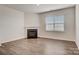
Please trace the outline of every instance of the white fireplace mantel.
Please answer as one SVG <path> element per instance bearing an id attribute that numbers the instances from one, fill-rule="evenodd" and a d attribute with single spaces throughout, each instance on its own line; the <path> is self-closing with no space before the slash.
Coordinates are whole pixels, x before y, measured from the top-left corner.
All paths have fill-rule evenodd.
<path id="1" fill-rule="evenodd" d="M 40 27 L 24 27 L 24 29 L 38 29 Z"/>

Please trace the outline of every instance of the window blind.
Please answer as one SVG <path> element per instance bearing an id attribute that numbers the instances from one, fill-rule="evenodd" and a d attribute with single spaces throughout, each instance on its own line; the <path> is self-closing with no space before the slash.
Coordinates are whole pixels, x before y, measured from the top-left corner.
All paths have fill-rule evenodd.
<path id="1" fill-rule="evenodd" d="M 46 24 L 46 31 L 64 31 L 64 15 L 59 15 L 61 16 L 46 16 L 45 22 Z"/>

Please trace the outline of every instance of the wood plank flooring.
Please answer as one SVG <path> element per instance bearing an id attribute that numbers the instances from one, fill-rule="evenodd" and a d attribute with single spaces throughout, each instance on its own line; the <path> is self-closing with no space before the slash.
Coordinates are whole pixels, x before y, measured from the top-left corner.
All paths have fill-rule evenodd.
<path id="1" fill-rule="evenodd" d="M 79 54 L 79 50 L 77 48 L 76 44 L 74 42 L 66 41 L 57 40 L 51 39 L 38 38 L 36 39 L 22 39 L 10 42 L 9 42 L 2 44 L 2 46 L 0 48 L 0 55 L 78 55 Z"/>

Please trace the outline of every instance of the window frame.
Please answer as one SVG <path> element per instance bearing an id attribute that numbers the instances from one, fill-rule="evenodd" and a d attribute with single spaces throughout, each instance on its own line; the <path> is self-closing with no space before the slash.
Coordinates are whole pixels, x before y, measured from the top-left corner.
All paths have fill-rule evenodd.
<path id="1" fill-rule="evenodd" d="M 45 22 L 47 23 L 45 25 L 46 25 L 46 31 L 50 31 L 51 30 L 51 31 L 61 31 L 61 32 L 64 32 L 64 15 L 46 16 Z M 55 25 L 57 25 L 57 24 L 62 24 L 63 25 L 61 28 L 63 27 L 63 30 L 57 30 Z M 51 26 L 53 26 L 53 30 L 50 29 L 50 30 L 47 30 L 47 27 L 49 24 L 53 24 Z M 61 20 L 62 19 L 63 21 L 60 21 L 60 23 L 56 23 L 57 22 L 57 20 Z M 52 20 L 53 22 L 51 22 L 47 20 Z M 63 17 L 59 19 L 59 17 Z M 47 17 L 50 17 L 47 19 Z M 48 21 L 48 22 L 47 21 Z"/>

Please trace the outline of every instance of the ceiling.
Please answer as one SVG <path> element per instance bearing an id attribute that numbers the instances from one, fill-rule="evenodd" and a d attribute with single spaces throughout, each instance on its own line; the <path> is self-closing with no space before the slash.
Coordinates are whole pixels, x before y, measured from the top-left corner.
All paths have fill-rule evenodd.
<path id="1" fill-rule="evenodd" d="M 40 13 L 49 11 L 58 9 L 70 7 L 74 6 L 74 4 L 38 4 L 40 5 L 34 4 L 7 4 L 3 5 L 5 6 L 19 10 L 24 12 L 31 13 Z"/>

